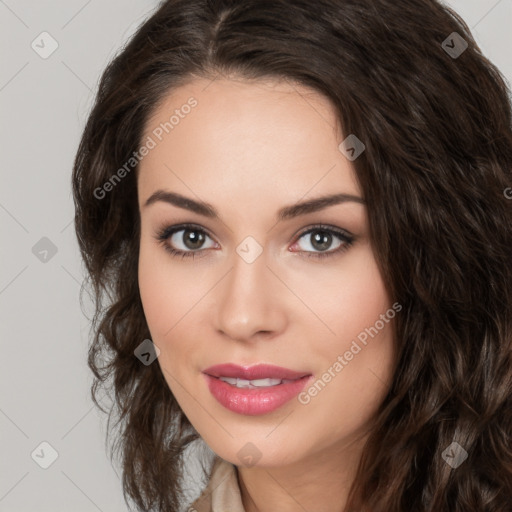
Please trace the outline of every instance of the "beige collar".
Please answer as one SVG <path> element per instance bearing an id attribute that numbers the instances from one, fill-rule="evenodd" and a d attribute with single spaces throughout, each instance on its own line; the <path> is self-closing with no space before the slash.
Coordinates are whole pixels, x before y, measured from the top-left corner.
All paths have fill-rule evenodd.
<path id="1" fill-rule="evenodd" d="M 238 480 L 236 467 L 232 464 L 217 456 L 214 461 L 210 478 L 207 486 L 200 495 L 190 506 L 187 510 L 189 512 L 245 512 L 242 502 Z"/>

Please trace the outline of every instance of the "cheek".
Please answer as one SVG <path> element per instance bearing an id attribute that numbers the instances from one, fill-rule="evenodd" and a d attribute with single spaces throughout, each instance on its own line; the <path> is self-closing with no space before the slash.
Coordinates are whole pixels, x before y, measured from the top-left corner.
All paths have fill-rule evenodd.
<path id="1" fill-rule="evenodd" d="M 363 425 L 374 413 L 387 392 L 392 376 L 395 353 L 393 319 L 397 314 L 393 308 L 376 263 L 371 252 L 360 251 L 355 259 L 343 261 L 345 264 L 336 279 L 326 279 L 322 286 L 323 294 L 315 293 L 310 295 L 309 304 L 313 304 L 317 313 L 332 332 L 325 337 L 326 343 L 316 344 L 312 351 L 323 361 L 323 367 L 312 387 L 306 389 L 301 402 L 316 420 L 330 426 L 326 430 L 339 428 L 346 433 Z"/>
<path id="2" fill-rule="evenodd" d="M 343 315 L 335 316 L 335 310 L 331 311 L 334 324 L 334 329 L 338 335 L 338 341 L 335 345 L 336 352 L 331 354 L 331 361 L 337 360 L 342 366 L 338 379 L 333 388 L 340 386 L 346 390 L 347 407 L 359 410 L 364 415 L 365 411 L 372 410 L 378 403 L 381 396 L 390 380 L 394 358 L 394 329 L 393 324 L 396 313 L 392 305 L 375 260 L 369 255 L 360 261 L 360 267 L 347 282 L 343 295 L 345 302 L 342 306 L 345 310 Z"/>
<path id="3" fill-rule="evenodd" d="M 142 237 L 139 256 L 138 277 L 139 289 L 144 312 L 148 325 L 153 336 L 163 328 L 163 323 L 165 316 L 164 312 L 172 308 L 172 304 L 169 303 L 173 296 L 166 292 L 167 287 L 162 286 L 166 278 L 162 268 L 163 266 L 160 258 L 156 257 L 148 242 L 144 242 L 144 237 Z"/>
<path id="4" fill-rule="evenodd" d="M 306 431 L 316 429 L 317 435 L 316 443 L 320 446 L 327 447 L 331 444 L 333 439 L 351 439 L 353 435 L 361 433 L 374 416 L 387 393 L 393 377 L 393 366 L 395 354 L 391 322 L 373 337 L 369 337 L 366 345 L 358 342 L 359 348 L 350 349 L 351 339 L 340 341 L 337 350 L 332 350 L 326 359 L 324 370 L 301 397 L 303 407 L 304 427 Z M 346 352 L 351 354 L 348 358 Z"/>
<path id="5" fill-rule="evenodd" d="M 139 257 L 138 278 L 140 294 L 146 319 L 151 332 L 154 337 L 163 340 L 193 306 L 199 302 L 207 288 L 201 275 L 196 272 L 192 275 L 185 265 L 178 265 L 175 261 L 171 261 L 172 256 L 155 243 L 142 239 Z"/>
<path id="6" fill-rule="evenodd" d="M 163 248 L 141 241 L 138 272 L 139 289 L 145 317 L 147 322 L 153 343 L 159 348 L 160 354 L 157 361 L 161 368 L 164 377 L 169 387 L 178 400 L 186 401 L 187 395 L 181 396 L 182 388 L 178 383 L 185 381 L 182 373 L 185 369 L 183 362 L 187 349 L 187 334 L 182 329 L 186 327 L 186 315 L 193 303 L 197 303 L 198 298 L 187 292 L 191 287 L 186 285 L 187 275 L 182 272 L 176 271 L 176 265 L 170 265 L 169 256 Z"/>
<path id="7" fill-rule="evenodd" d="M 377 268 L 371 261 L 364 265 L 364 269 L 358 269 L 347 275 L 341 290 L 331 290 L 331 294 L 336 294 L 336 300 L 331 301 L 332 307 L 328 310 L 329 317 L 333 323 L 333 328 L 339 337 L 344 340 L 356 337 L 366 329 L 374 325 L 391 306 L 388 295 Z"/>
<path id="8" fill-rule="evenodd" d="M 375 323 L 391 306 L 390 301 L 376 262 L 369 247 L 364 246 L 331 265 L 318 266 L 311 272 L 286 271 L 285 279 L 297 296 L 304 299 L 305 304 L 312 314 L 304 315 L 303 307 L 295 311 L 303 314 L 293 319 L 297 324 L 309 323 L 311 328 L 315 328 L 320 336 L 331 342 L 330 347 L 337 345 L 337 349 L 342 349 L 344 344 Z"/>

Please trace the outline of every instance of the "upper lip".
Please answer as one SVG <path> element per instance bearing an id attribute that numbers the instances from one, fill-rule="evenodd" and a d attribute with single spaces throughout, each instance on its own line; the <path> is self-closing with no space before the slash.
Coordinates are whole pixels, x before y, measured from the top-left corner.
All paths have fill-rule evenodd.
<path id="1" fill-rule="evenodd" d="M 307 372 L 297 371 L 273 365 L 265 364 L 259 364 L 251 366 L 242 366 L 231 363 L 213 365 L 202 372 L 214 377 L 227 377 L 251 380 L 269 378 L 295 380 L 312 374 Z"/>

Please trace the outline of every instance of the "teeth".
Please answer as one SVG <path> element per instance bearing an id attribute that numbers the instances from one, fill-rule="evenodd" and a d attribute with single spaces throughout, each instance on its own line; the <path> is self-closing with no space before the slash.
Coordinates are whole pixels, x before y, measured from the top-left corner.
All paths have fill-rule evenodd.
<path id="1" fill-rule="evenodd" d="M 223 377 L 219 377 L 219 379 L 231 385 L 235 386 L 239 388 L 251 388 L 266 387 L 275 386 L 284 383 L 291 382 L 291 380 L 283 379 L 275 379 L 269 378 L 250 380 L 235 378 Z"/>

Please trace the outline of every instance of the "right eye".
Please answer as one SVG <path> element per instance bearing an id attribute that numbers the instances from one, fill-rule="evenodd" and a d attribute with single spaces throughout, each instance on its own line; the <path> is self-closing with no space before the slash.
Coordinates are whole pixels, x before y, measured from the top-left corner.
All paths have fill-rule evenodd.
<path id="1" fill-rule="evenodd" d="M 155 237 L 172 256 L 181 257 L 195 257 L 196 253 L 201 252 L 206 249 L 215 247 L 215 243 L 209 247 L 204 248 L 203 246 L 207 238 L 213 241 L 206 231 L 194 225 L 188 225 L 168 226 L 164 227 L 157 233 Z"/>

